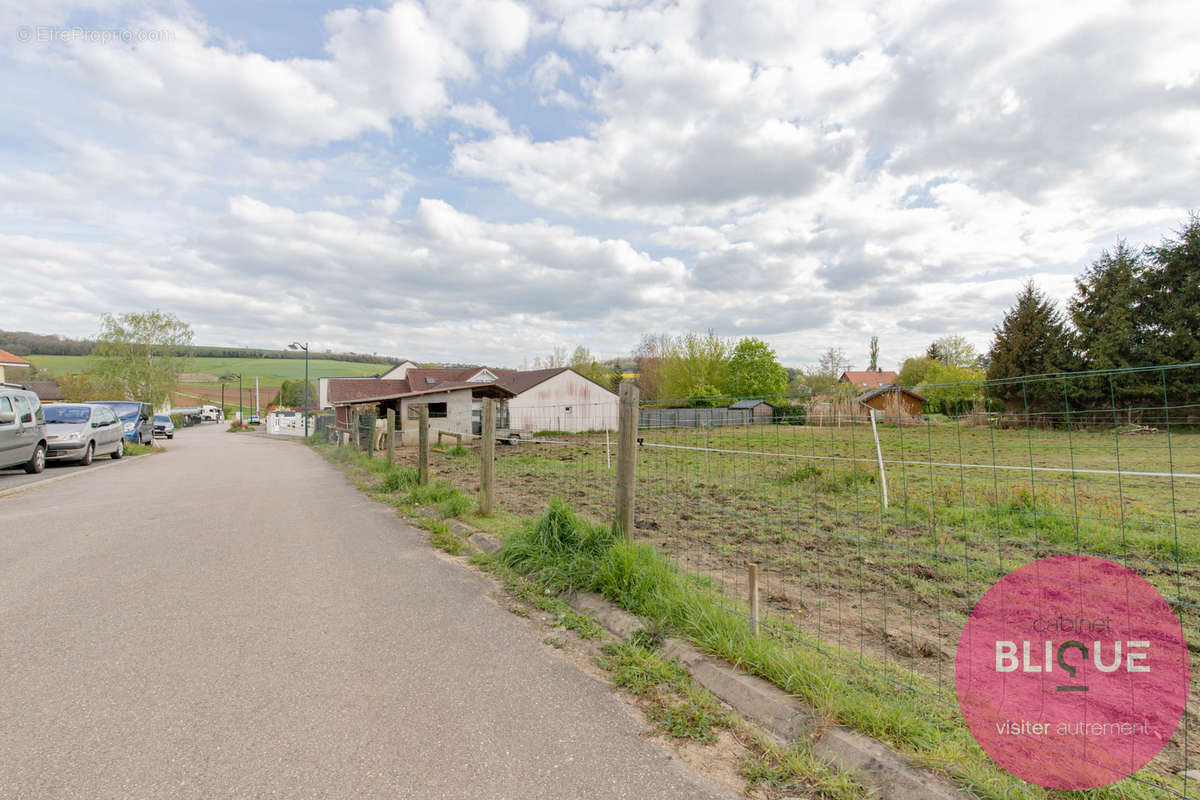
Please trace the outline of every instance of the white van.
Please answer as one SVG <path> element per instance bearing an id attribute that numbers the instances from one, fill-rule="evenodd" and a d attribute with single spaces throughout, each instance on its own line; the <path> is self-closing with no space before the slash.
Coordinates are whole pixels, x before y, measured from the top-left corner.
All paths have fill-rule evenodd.
<path id="1" fill-rule="evenodd" d="M 223 417 L 221 409 L 212 405 L 205 405 L 200 407 L 200 416 L 203 421 L 210 421 L 217 422 L 221 421 Z"/>

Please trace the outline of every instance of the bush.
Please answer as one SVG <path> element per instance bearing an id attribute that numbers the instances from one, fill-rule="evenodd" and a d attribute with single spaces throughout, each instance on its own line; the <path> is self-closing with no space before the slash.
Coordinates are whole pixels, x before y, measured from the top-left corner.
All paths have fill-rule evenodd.
<path id="1" fill-rule="evenodd" d="M 779 424 L 804 425 L 807 420 L 807 405 L 802 402 L 789 403 L 785 402 L 780 402 L 775 405 L 775 422 Z"/>

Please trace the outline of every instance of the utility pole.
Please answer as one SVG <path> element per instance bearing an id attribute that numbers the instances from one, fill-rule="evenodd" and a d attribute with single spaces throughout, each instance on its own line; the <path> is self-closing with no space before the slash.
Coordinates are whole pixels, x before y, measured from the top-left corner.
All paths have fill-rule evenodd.
<path id="1" fill-rule="evenodd" d="M 304 351 L 305 369 L 305 377 L 304 382 L 305 396 L 303 417 L 304 421 L 304 435 L 308 436 L 310 432 L 309 427 L 309 369 L 308 361 L 309 355 L 309 343 L 300 344 L 299 342 L 294 342 L 289 345 L 289 349 L 298 349 Z"/>

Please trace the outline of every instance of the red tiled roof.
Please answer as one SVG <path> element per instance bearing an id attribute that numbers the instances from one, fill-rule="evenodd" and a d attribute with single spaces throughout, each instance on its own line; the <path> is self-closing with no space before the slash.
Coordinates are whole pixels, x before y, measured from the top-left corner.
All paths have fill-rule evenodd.
<path id="1" fill-rule="evenodd" d="M 502 374 L 496 383 L 518 395 L 551 378 L 570 369 L 566 367 L 524 371 L 503 371 L 507 374 Z"/>
<path id="2" fill-rule="evenodd" d="M 12 354 L 5 350 L 0 349 L 0 365 L 7 366 L 31 366 L 30 362 L 24 359 Z"/>
<path id="3" fill-rule="evenodd" d="M 405 379 L 388 379 L 363 378 L 328 381 L 328 401 L 333 404 L 350 402 L 392 394 L 400 394 L 409 392 L 409 382 Z"/>
<path id="4" fill-rule="evenodd" d="M 898 379 L 898 373 L 893 371 L 845 371 L 838 381 L 846 383 L 850 383 L 863 388 L 872 388 L 894 384 Z"/>

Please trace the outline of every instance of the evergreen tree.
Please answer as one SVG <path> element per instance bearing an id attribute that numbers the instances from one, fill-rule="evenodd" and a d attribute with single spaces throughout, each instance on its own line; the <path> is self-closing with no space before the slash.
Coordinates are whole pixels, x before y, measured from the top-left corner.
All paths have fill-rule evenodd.
<path id="1" fill-rule="evenodd" d="M 1146 289 L 1145 308 L 1147 359 L 1152 364 L 1188 363 L 1200 361 L 1200 216 L 1192 214 L 1184 228 L 1177 233 L 1177 238 L 1165 240 L 1159 247 L 1146 247 L 1145 256 L 1148 263 L 1144 275 Z"/>
<path id="2" fill-rule="evenodd" d="M 1086 369 L 1116 369 L 1144 364 L 1139 318 L 1146 290 L 1142 277 L 1143 270 L 1139 255 L 1123 242 L 1119 242 L 1112 252 L 1105 251 L 1075 283 L 1077 291 L 1068 306 L 1071 320 L 1077 332 L 1077 342 Z"/>
<path id="3" fill-rule="evenodd" d="M 1076 367 L 1070 335 L 1060 314 L 1049 299 L 1030 280 L 1018 296 L 1016 304 L 1007 312 L 1000 325 L 994 329 L 994 339 L 989 352 L 990 365 L 986 374 L 989 381 L 1068 371 Z M 1019 409 L 1027 402 L 1031 410 L 1057 409 L 1063 407 L 1063 388 L 1060 381 L 1027 381 L 1023 393 L 1021 382 L 1004 383 L 989 389 L 992 395 Z"/>

